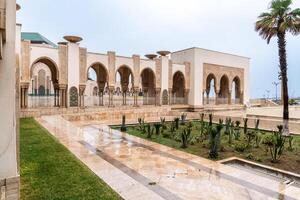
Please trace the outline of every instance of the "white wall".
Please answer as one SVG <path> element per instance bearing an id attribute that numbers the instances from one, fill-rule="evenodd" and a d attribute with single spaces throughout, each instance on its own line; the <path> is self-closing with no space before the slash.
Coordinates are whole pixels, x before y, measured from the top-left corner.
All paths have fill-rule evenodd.
<path id="1" fill-rule="evenodd" d="M 44 57 L 46 57 L 53 61 L 56 65 L 57 67 L 59 64 L 59 58 L 58 49 L 46 46 L 47 45 L 39 45 L 31 44 L 30 47 L 30 68 L 34 62 L 38 59 Z"/>
<path id="2" fill-rule="evenodd" d="M 244 70 L 244 102 L 242 103 L 246 104 L 249 100 L 249 74 L 250 60 L 249 58 L 236 55 L 230 54 L 214 51 L 203 49 L 197 48 L 196 51 L 195 58 L 196 62 L 199 62 L 200 67 L 202 64 L 202 74 L 203 72 L 203 64 L 206 63 L 224 66 L 226 66 L 245 69 Z M 200 83 L 198 82 L 200 86 L 200 91 L 203 91 L 203 82 L 202 79 Z M 200 92 L 201 98 L 201 103 L 202 101 L 202 92 Z"/>
<path id="3" fill-rule="evenodd" d="M 17 167 L 16 137 L 16 87 L 16 51 L 15 47 L 16 31 L 16 0 L 10 0 L 6 2 L 6 41 L 3 46 L 3 58 L 0 62 L 0 88 L 1 92 L 0 103 L 0 125 L 1 129 L 0 134 L 0 179 L 18 176 Z"/>
<path id="4" fill-rule="evenodd" d="M 69 91 L 71 87 L 76 87 L 79 94 L 79 86 L 80 80 L 79 82 L 80 62 L 80 55 L 79 44 L 77 43 L 70 43 L 69 41 L 68 46 L 68 86 L 67 97 L 68 107 L 69 105 Z"/>
<path id="5" fill-rule="evenodd" d="M 103 54 L 91 53 L 87 53 L 87 68 L 91 67 L 93 64 L 97 63 L 101 63 L 107 70 L 108 72 L 108 56 Z"/>
<path id="6" fill-rule="evenodd" d="M 194 48 L 190 48 L 182 51 L 175 52 L 171 54 L 171 60 L 175 63 L 183 64 L 185 62 L 189 62 L 191 65 L 191 72 L 192 76 L 190 76 L 190 90 L 189 94 L 188 103 L 190 105 L 202 105 L 202 103 L 200 100 L 200 98 L 199 93 L 196 93 L 194 92 L 200 90 L 200 86 L 196 84 L 197 82 L 197 78 L 199 81 L 200 75 L 196 76 L 196 74 L 201 74 L 200 68 L 196 68 L 195 65 L 195 52 Z"/>
<path id="7" fill-rule="evenodd" d="M 149 60 L 141 59 L 140 62 L 140 74 L 144 69 L 148 68 L 152 69 L 155 74 L 156 68 L 156 64 L 154 60 Z"/>

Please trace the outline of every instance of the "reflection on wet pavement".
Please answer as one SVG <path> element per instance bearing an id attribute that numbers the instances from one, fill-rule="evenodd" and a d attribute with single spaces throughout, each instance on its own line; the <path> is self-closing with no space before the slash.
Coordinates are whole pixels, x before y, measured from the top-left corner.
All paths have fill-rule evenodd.
<path id="1" fill-rule="evenodd" d="M 39 121 L 45 127 L 63 144 L 75 155 L 102 179 L 106 182 L 125 199 L 224 199 L 285 199 L 295 200 L 300 199 L 300 189 L 292 186 L 286 186 L 273 180 L 253 174 L 231 167 L 173 149 L 113 130 L 104 125 L 94 124 L 84 126 L 80 126 L 80 123 L 72 123 L 59 116 L 42 117 Z"/>

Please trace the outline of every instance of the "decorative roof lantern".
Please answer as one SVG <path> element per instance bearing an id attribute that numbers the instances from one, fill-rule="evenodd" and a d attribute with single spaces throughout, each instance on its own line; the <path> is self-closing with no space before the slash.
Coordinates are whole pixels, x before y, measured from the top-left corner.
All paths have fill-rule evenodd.
<path id="1" fill-rule="evenodd" d="M 172 52 L 168 51 L 158 51 L 157 54 L 159 54 L 161 56 L 167 56 Z"/>
<path id="2" fill-rule="evenodd" d="M 146 54 L 145 57 L 151 60 L 152 60 L 158 57 L 157 56 L 156 54 Z"/>
<path id="3" fill-rule="evenodd" d="M 18 4 L 16 4 L 16 9 L 18 12 L 21 8 L 22 7 Z"/>
<path id="4" fill-rule="evenodd" d="M 77 43 L 83 40 L 81 37 L 75 36 L 64 36 L 63 38 L 69 42 L 72 43 Z"/>

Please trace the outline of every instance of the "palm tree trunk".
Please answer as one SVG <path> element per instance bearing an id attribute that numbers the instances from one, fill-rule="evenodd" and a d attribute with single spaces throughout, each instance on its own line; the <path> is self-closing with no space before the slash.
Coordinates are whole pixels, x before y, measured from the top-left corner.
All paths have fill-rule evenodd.
<path id="1" fill-rule="evenodd" d="M 287 70 L 286 50 L 286 46 L 285 33 L 280 33 L 280 32 L 277 34 L 278 38 L 279 58 L 280 68 L 281 74 L 280 74 L 282 85 L 282 93 L 283 100 L 282 98 L 283 104 L 283 128 L 284 126 L 283 133 L 285 135 L 289 135 L 289 128 L 288 124 L 289 118 L 289 107 L 288 100 L 289 102 L 288 89 Z"/>

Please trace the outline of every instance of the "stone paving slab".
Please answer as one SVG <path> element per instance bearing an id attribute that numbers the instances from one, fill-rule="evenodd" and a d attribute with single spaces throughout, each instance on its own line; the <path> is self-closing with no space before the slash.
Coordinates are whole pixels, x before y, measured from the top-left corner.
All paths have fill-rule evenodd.
<path id="1" fill-rule="evenodd" d="M 267 200 L 276 199 L 295 200 L 300 199 L 300 189 L 293 186 L 287 186 L 282 183 L 225 165 L 202 158 L 155 143 L 122 133 L 111 129 L 105 125 L 96 124 L 84 125 L 74 122 L 70 122 L 60 116 L 48 116 L 39 118 L 38 121 L 46 128 L 79 159 L 86 165 L 125 199 L 222 199 L 254 199 Z"/>

